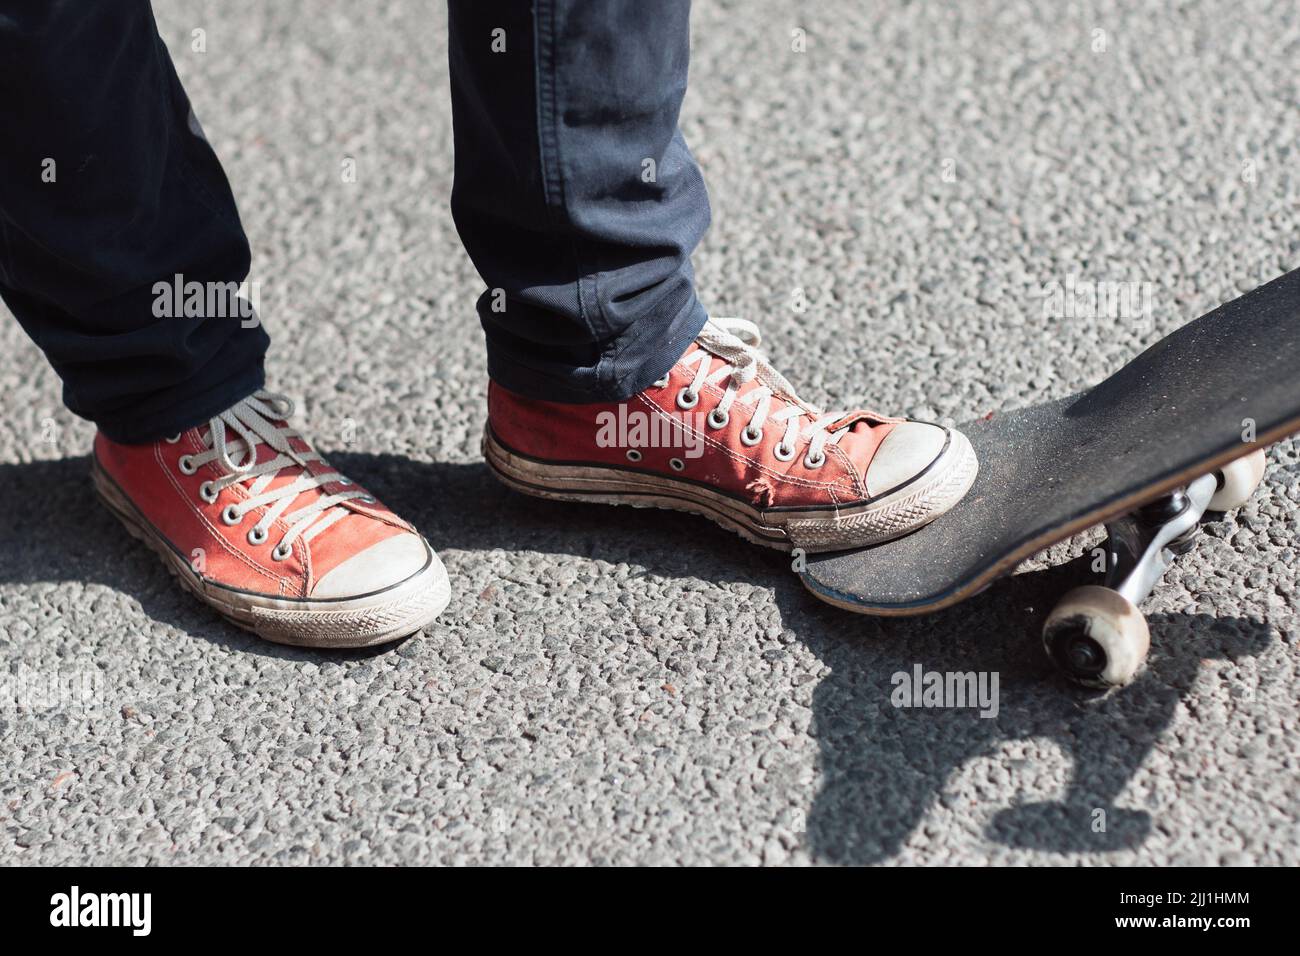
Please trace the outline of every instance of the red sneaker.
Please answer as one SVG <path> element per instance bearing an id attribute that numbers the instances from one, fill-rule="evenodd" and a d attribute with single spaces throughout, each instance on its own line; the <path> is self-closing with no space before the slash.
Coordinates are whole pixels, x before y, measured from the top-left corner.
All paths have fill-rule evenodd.
<path id="1" fill-rule="evenodd" d="M 901 536 L 929 522 L 956 504 L 973 484 L 978 464 L 968 440 L 958 432 L 935 425 L 888 417 L 864 410 L 825 413 L 803 401 L 760 352 L 758 327 L 746 320 L 713 318 L 667 376 L 623 403 L 565 404 L 525 399 L 493 383 L 489 389 L 489 418 L 483 441 L 484 455 L 493 472 L 510 487 L 538 497 L 664 507 L 701 514 L 757 543 L 812 552 L 854 548 Z"/>
<path id="2" fill-rule="evenodd" d="M 294 413 L 291 400 L 261 390 L 212 419 L 173 438 L 146 445 L 121 445 L 97 433 L 94 445 L 93 479 L 98 493 L 131 534 L 152 547 L 186 588 L 238 625 L 277 643 L 322 647 L 358 647 L 382 643 L 411 634 L 432 622 L 449 601 L 449 582 L 443 566 L 428 544 L 411 526 L 328 465 L 303 437 L 284 422 Z"/>

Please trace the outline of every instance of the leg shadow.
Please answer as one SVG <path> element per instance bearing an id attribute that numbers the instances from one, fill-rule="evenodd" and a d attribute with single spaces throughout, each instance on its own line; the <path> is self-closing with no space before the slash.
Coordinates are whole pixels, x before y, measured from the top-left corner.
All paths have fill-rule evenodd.
<path id="1" fill-rule="evenodd" d="M 559 502 L 540 502 L 510 491 L 494 479 L 483 463 L 459 464 L 419 462 L 399 456 L 344 453 L 329 454 L 330 463 L 360 482 L 415 525 L 439 551 L 525 550 L 644 566 L 662 574 L 713 580 L 767 580 L 788 569 L 788 557 L 762 548 L 736 548 L 734 535 L 687 515 L 621 507 L 614 522 L 609 509 Z M 267 642 L 233 625 L 180 589 L 151 551 L 131 538 L 95 497 L 91 483 L 89 455 L 76 458 L 0 465 L 0 500 L 23 503 L 0 511 L 0 583 L 34 584 L 67 581 L 101 584 L 135 598 L 149 617 L 231 649 L 280 658 L 346 661 L 393 652 L 401 643 L 348 651 L 288 647 Z M 0 627 L 0 638 L 12 638 L 25 632 L 18 624 Z M 455 615 L 458 596 L 454 591 L 449 617 Z"/>

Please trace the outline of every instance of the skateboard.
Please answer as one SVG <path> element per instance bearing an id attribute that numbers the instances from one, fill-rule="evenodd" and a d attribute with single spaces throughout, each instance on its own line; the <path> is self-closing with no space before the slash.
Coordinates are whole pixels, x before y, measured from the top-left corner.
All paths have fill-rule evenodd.
<path id="1" fill-rule="evenodd" d="M 977 593 L 1034 554 L 1101 523 L 1108 534 L 1104 581 L 1068 591 L 1048 616 L 1043 631 L 1044 648 L 1052 661 L 1074 683 L 1101 688 L 1123 686 L 1139 673 L 1149 648 L 1149 629 L 1138 607 L 1177 556 L 1193 548 L 1199 521 L 1204 513 L 1234 509 L 1247 501 L 1264 475 L 1266 445 L 1300 431 L 1300 273 L 1297 269 L 1177 329 L 1090 390 L 1047 403 L 986 417 L 960 426 L 979 455 L 980 472 L 968 495 L 948 513 L 905 537 L 863 549 L 804 556 L 800 577 L 812 594 L 842 609 L 877 616 L 917 615 L 950 607 Z"/>

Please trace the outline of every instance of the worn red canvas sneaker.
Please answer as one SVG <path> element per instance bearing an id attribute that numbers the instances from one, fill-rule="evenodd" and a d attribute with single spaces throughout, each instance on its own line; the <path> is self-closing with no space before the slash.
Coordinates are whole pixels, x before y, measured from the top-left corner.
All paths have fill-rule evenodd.
<path id="1" fill-rule="evenodd" d="M 100 496 L 131 534 L 148 544 L 189 591 L 237 624 L 277 643 L 322 647 L 358 647 L 382 643 L 412 634 L 433 621 L 449 601 L 449 582 L 443 566 L 428 544 L 410 525 L 327 464 L 286 421 L 293 413 L 293 403 L 283 396 L 259 390 L 202 426 L 148 445 L 120 445 L 98 433 L 94 445 L 93 479 Z"/>
<path id="2" fill-rule="evenodd" d="M 666 377 L 622 403 L 565 404 L 525 399 L 493 383 L 489 389 L 489 414 L 483 442 L 484 455 L 493 472 L 510 487 L 540 497 L 672 508 L 701 514 L 759 544 L 817 552 L 864 546 L 900 536 L 929 522 L 956 504 L 971 486 L 977 471 L 976 457 L 966 437 L 950 428 L 880 415 L 871 411 L 825 412 L 803 401 L 760 351 L 758 327 L 746 320 L 713 318 Z"/>

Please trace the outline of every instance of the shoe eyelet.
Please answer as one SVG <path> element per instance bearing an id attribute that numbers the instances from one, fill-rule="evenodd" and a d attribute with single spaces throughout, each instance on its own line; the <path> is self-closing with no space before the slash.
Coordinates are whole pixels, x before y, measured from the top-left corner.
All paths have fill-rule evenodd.
<path id="1" fill-rule="evenodd" d="M 220 493 L 214 490 L 212 481 L 204 481 L 200 486 L 198 492 L 199 497 L 205 502 L 209 504 L 215 503 L 218 499 Z"/>
<path id="2" fill-rule="evenodd" d="M 773 450 L 774 457 L 781 461 L 790 461 L 795 457 L 796 449 L 794 446 L 788 446 L 782 441 L 777 444 Z"/>
<path id="3" fill-rule="evenodd" d="M 364 495 L 356 499 L 359 502 L 365 504 L 375 504 L 377 501 L 377 499 L 370 495 Z"/>
<path id="4" fill-rule="evenodd" d="M 192 456 L 188 455 L 183 455 L 178 460 L 177 467 L 182 474 L 188 475 L 192 475 L 197 471 L 197 467 L 193 462 Z"/>
<path id="5" fill-rule="evenodd" d="M 688 387 L 680 390 L 677 395 L 676 403 L 679 408 L 686 410 L 694 408 L 698 404 L 699 398 L 699 393 L 691 391 Z"/>
<path id="6" fill-rule="evenodd" d="M 803 462 L 805 466 L 810 469 L 816 469 L 821 467 L 826 461 L 826 456 L 824 452 L 815 458 L 810 454 L 806 455 Z"/>
<path id="7" fill-rule="evenodd" d="M 221 511 L 221 519 L 223 523 L 229 526 L 233 526 L 239 524 L 242 520 L 243 515 L 240 513 L 238 508 L 235 504 L 231 504 Z"/>
<path id="8" fill-rule="evenodd" d="M 628 460 L 634 463 L 640 462 L 643 457 L 642 453 L 638 450 L 634 449 L 630 449 L 625 453 Z"/>
<path id="9" fill-rule="evenodd" d="M 729 421 L 729 412 L 724 412 L 719 416 L 719 409 L 715 407 L 707 417 L 707 421 L 710 426 L 715 429 L 725 428 Z"/>
<path id="10" fill-rule="evenodd" d="M 763 433 L 762 429 L 754 429 L 750 426 L 746 426 L 742 431 L 740 435 L 741 442 L 747 446 L 753 446 L 758 444 L 763 439 Z"/>
<path id="11" fill-rule="evenodd" d="M 670 467 L 675 471 L 680 472 L 685 469 L 685 463 L 682 459 L 674 457 L 675 458 L 670 458 L 669 463 Z"/>
<path id="12" fill-rule="evenodd" d="M 292 553 L 292 545 L 286 547 L 283 542 L 275 547 L 271 554 L 273 560 L 278 561 L 286 560 Z"/>
<path id="13" fill-rule="evenodd" d="M 666 375 L 652 383 L 651 387 L 658 388 L 665 388 L 669 383 L 670 379 L 669 375 Z"/>
<path id="14" fill-rule="evenodd" d="M 182 438 L 182 433 L 177 433 L 176 435 L 169 437 L 165 438 L 166 443 L 171 444 L 176 444 Z"/>
<path id="15" fill-rule="evenodd" d="M 256 524 L 249 532 L 247 536 L 248 542 L 253 545 L 259 545 L 265 542 L 268 536 L 268 532 Z"/>

